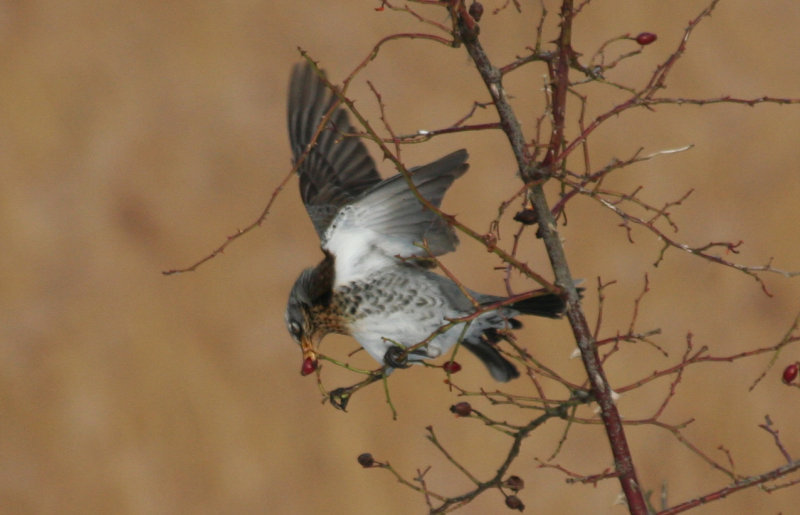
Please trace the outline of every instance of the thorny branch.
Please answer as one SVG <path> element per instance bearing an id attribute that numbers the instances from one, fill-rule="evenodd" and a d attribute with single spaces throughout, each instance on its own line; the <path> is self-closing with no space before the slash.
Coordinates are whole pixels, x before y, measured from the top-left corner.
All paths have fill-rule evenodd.
<path id="1" fill-rule="evenodd" d="M 769 353 L 771 361 L 750 389 L 764 377 L 785 347 L 800 340 L 797 330 L 800 313 L 779 343 L 730 355 L 713 355 L 705 345 L 695 348 L 691 332 L 686 335 L 686 346 L 678 362 L 611 390 L 602 366 L 626 344 L 647 343 L 667 358 L 669 353 L 651 340 L 661 329 L 636 330 L 640 303 L 650 287 L 646 277 L 642 293 L 635 300 L 629 328 L 610 336 L 602 336 L 603 306 L 607 284 L 598 279 L 599 311 L 593 328 L 588 327 L 556 228 L 556 221 L 565 216 L 566 205 L 578 198 L 588 198 L 616 214 L 633 244 L 632 225 L 643 228 L 658 236 L 663 245 L 654 266 L 663 261 L 667 249 L 673 248 L 752 276 L 769 296 L 762 274 L 770 273 L 792 278 L 800 273 L 772 267 L 772 260 L 761 266 L 741 265 L 712 253 L 719 249 L 736 255 L 741 242 L 713 242 L 691 246 L 677 240 L 662 227 L 678 231 L 669 210 L 681 205 L 693 191 L 660 207 L 642 200 L 640 187 L 629 193 L 614 191 L 602 185 L 609 174 L 655 157 L 687 150 L 690 146 L 643 155 L 641 149 L 627 160 L 616 160 L 597 170 L 591 166 L 588 140 L 601 125 L 633 108 L 661 105 L 760 104 L 799 104 L 800 99 L 763 96 L 752 98 L 725 96 L 698 99 L 657 96 L 667 85 L 668 76 L 685 52 L 691 35 L 703 19 L 710 16 L 720 0 L 712 0 L 686 27 L 677 47 L 654 71 L 644 86 L 637 88 L 609 80 L 607 72 L 642 53 L 644 45 L 611 58 L 606 55 L 615 44 L 636 39 L 626 35 L 608 38 L 584 65 L 572 45 L 572 23 L 589 1 L 562 0 L 559 15 L 559 35 L 548 50 L 542 36 L 548 12 L 542 2 L 535 43 L 527 49 L 529 53 L 501 66 L 494 65 L 480 43 L 479 17 L 463 0 L 413 0 L 399 7 L 383 0 L 378 8 L 406 14 L 439 33 L 395 33 L 380 39 L 338 87 L 319 75 L 339 100 L 324 117 L 309 145 L 310 149 L 336 109 L 342 104 L 358 121 L 364 132 L 341 136 L 366 138 L 378 145 L 384 157 L 409 179 L 408 171 L 400 158 L 401 146 L 459 132 L 502 129 L 509 141 L 524 185 L 503 203 L 486 234 L 471 228 L 433 206 L 417 192 L 412 180 L 407 182 L 422 203 L 462 233 L 479 242 L 503 262 L 510 299 L 493 306 L 477 306 L 473 315 L 452 320 L 407 351 L 424 346 L 439 334 L 459 324 L 468 324 L 485 311 L 538 294 L 539 290 L 513 295 L 509 279 L 512 268 L 568 300 L 567 312 L 588 376 L 581 384 L 568 379 L 515 343 L 511 335 L 502 337 L 513 348 L 534 393 L 525 396 L 501 391 L 468 391 L 453 383 L 448 372 L 447 382 L 460 396 L 481 398 L 493 405 L 542 412 L 525 426 L 495 419 L 464 402 L 451 407 L 460 417 L 476 419 L 512 438 L 512 443 L 496 474 L 484 482 L 463 466 L 428 427 L 428 438 L 438 451 L 476 486 L 462 495 L 448 496 L 432 491 L 424 478 L 430 467 L 418 471 L 413 480 L 407 480 L 389 464 L 368 459 L 369 467 L 386 468 L 403 484 L 422 494 L 431 513 L 443 513 L 465 505 L 487 490 L 498 489 L 509 507 L 523 508 L 520 500 L 505 490 L 518 491 L 518 478 L 506 476 L 528 435 L 552 417 L 567 420 L 564 433 L 553 456 L 539 466 L 559 469 L 573 482 L 595 483 L 610 478 L 618 478 L 632 514 L 655 511 L 645 502 L 623 428 L 648 424 L 670 432 L 675 439 L 714 469 L 731 478 L 728 486 L 659 511 L 663 514 L 677 513 L 724 497 L 732 493 L 781 478 L 799 469 L 768 416 L 761 428 L 771 435 L 786 464 L 770 471 L 745 477 L 734 473 L 732 452 L 720 446 L 729 464 L 716 461 L 681 432 L 693 419 L 671 424 L 663 420 L 666 408 L 677 395 L 687 370 L 703 363 L 730 362 Z M 464 46 L 489 91 L 491 102 L 475 101 L 465 116 L 449 126 L 399 137 L 392 130 L 379 90 L 368 83 L 380 106 L 381 121 L 389 137 L 379 135 L 346 94 L 349 85 L 388 42 L 419 39 L 451 47 Z M 573 424 L 603 424 L 614 455 L 614 469 L 582 476 L 550 461 L 557 455 Z M 501 82 L 505 76 L 531 63 L 545 66 L 548 79 L 545 89 L 547 112 L 537 119 L 535 139 L 526 139 Z M 534 213 L 537 235 L 544 241 L 556 277 L 553 284 L 516 257 L 525 224 L 516 229 L 511 250 L 499 247 L 501 218 L 511 203 L 526 196 L 522 209 Z M 647 419 L 621 419 L 616 404 L 619 395 L 648 385 L 665 376 L 670 378 L 663 399 Z M 383 368 L 371 371 L 361 370 L 322 354 L 319 358 L 366 376 L 365 380 L 350 388 L 325 391 L 317 368 L 317 380 L 323 395 L 343 409 L 356 390 L 382 379 L 390 408 L 394 412 Z M 626 99 L 591 120 L 584 120 L 588 98 L 577 91 L 588 81 L 608 86 L 628 94 Z M 223 252 L 231 242 L 264 223 L 276 198 L 306 156 L 308 149 L 280 182 L 257 219 L 229 237 L 211 253 L 187 268 L 164 271 L 166 275 L 193 270 Z M 566 134 L 568 98 L 577 98 L 580 103 L 577 134 L 570 139 Z M 410 4 L 447 9 L 452 27 L 413 8 Z M 542 186 L 552 179 L 562 184 L 561 196 L 550 208 Z M 467 124 L 479 108 L 497 110 L 497 122 Z M 575 173 L 567 163 L 576 150 L 581 149 L 584 173 Z M 579 407 L 594 402 L 601 407 L 601 417 L 578 415 Z M 565 391 L 559 398 L 546 393 L 545 382 L 554 382 Z M 779 485 L 763 486 L 767 491 L 799 483 L 799 479 Z M 457 277 L 439 264 L 443 272 L 465 289 Z M 317 65 L 304 51 L 300 53 L 318 70 Z M 572 71 L 582 76 L 573 81 Z M 602 359 L 597 349 L 604 348 Z"/>
<path id="2" fill-rule="evenodd" d="M 570 65 L 575 56 L 571 46 L 572 22 L 575 14 L 571 0 L 563 0 L 561 9 L 560 34 L 556 45 L 557 56 L 547 62 L 551 81 L 552 97 L 551 103 L 552 129 L 546 155 L 539 165 L 528 160 L 527 148 L 520 124 L 506 97 L 498 70 L 493 66 L 478 39 L 478 32 L 472 25 L 473 21 L 463 2 L 458 2 L 452 12 L 459 22 L 459 30 L 467 50 L 488 89 L 518 164 L 520 177 L 526 182 L 551 175 L 562 165 L 564 157 L 557 157 L 565 143 L 564 130 Z M 566 289 L 566 312 L 590 381 L 593 396 L 599 405 L 614 459 L 616 471 L 631 513 L 644 514 L 648 510 L 639 484 L 625 433 L 588 324 L 580 305 L 580 297 L 572 279 L 564 251 L 541 184 L 530 187 L 529 197 L 539 220 L 540 231 L 556 277 L 556 284 Z"/>
<path id="3" fill-rule="evenodd" d="M 546 409 L 544 413 L 523 426 L 514 427 L 514 431 L 509 433 L 512 438 L 512 442 L 505 458 L 498 468 L 496 473 L 490 479 L 483 481 L 477 478 L 462 465 L 446 450 L 438 439 L 432 427 L 427 427 L 428 434 L 427 438 L 451 463 L 475 484 L 474 489 L 457 496 L 449 497 L 430 491 L 419 477 L 415 478 L 423 486 L 418 486 L 403 478 L 395 469 L 391 468 L 388 464 L 374 461 L 369 462 L 369 467 L 387 468 L 399 481 L 417 491 L 424 491 L 428 500 L 432 497 L 443 502 L 437 507 L 431 507 L 430 514 L 436 514 L 449 512 L 470 502 L 483 492 L 489 489 L 498 489 L 508 499 L 504 489 L 509 488 L 514 489 L 506 476 L 511 465 L 518 456 L 524 439 L 533 431 L 552 418 L 565 418 L 566 412 L 562 405 L 561 407 Z M 461 412 L 460 416 L 479 419 L 484 416 L 469 406 Z M 458 406 L 452 406 L 451 410 L 458 414 Z"/>
<path id="4" fill-rule="evenodd" d="M 585 138 L 605 120 L 601 116 L 588 126 L 581 124 L 581 136 L 570 143 L 565 140 L 563 132 L 565 98 L 570 67 L 580 69 L 570 45 L 570 20 L 579 9 L 573 10 L 570 2 L 562 3 L 561 36 L 557 46 L 561 54 L 543 54 L 537 57 L 547 64 L 553 86 L 550 106 L 553 126 L 547 152 L 541 163 L 533 167 L 519 127 L 503 93 L 499 77 L 480 47 L 476 21 L 470 17 L 463 2 L 452 2 L 449 8 L 459 23 L 459 39 L 463 42 L 487 85 L 500 118 L 500 125 L 507 135 L 517 158 L 521 177 L 539 179 L 557 175 L 559 168 L 566 172 L 565 161 L 571 145 L 585 145 Z M 602 377 L 602 365 L 597 364 L 595 345 L 578 305 L 576 295 L 570 295 L 571 280 L 554 230 L 550 231 L 553 239 L 548 242 L 547 231 L 555 226 L 549 218 L 540 180 L 528 185 L 530 197 L 539 219 L 540 232 L 550 253 L 556 274 L 556 284 L 565 287 L 571 307 L 576 306 L 575 319 L 571 319 L 578 341 L 587 336 L 587 345 L 582 349 L 590 378 Z M 679 205 L 688 195 L 661 208 L 654 208 L 639 200 L 635 193 L 622 196 L 599 187 L 603 177 L 612 170 L 621 168 L 640 159 L 636 156 L 627 163 L 613 165 L 588 178 L 580 177 L 581 184 L 565 195 L 565 199 L 552 210 L 560 214 L 567 199 L 577 193 L 589 196 L 619 197 L 617 201 L 601 200 L 612 207 L 622 201 L 634 202 L 655 215 L 648 220 L 635 217 L 620 209 L 618 214 L 628 221 L 638 220 L 649 228 L 655 228 L 654 222 L 661 217 L 676 229 L 666 209 Z M 608 405 L 599 404 L 613 416 L 604 418 L 605 427 L 618 425 L 609 435 L 613 449 L 619 450 L 616 473 L 596 475 L 594 480 L 610 477 L 621 477 L 630 509 L 632 513 L 645 513 L 647 508 L 644 504 L 621 428 L 623 424 L 619 418 L 613 421 L 614 397 L 608 394 Z M 689 336 L 686 351 L 680 364 L 670 371 L 675 376 L 670 383 L 667 395 L 650 420 L 655 425 L 663 426 L 673 432 L 678 440 L 723 472 L 727 470 L 709 458 L 680 434 L 680 426 L 669 426 L 658 421 L 670 401 L 675 395 L 687 365 L 701 361 L 729 360 L 752 356 L 764 351 L 775 352 L 794 339 L 786 339 L 770 349 L 759 349 L 736 356 L 716 357 L 702 355 L 702 351 L 690 356 L 692 340 Z M 716 243 L 691 248 L 667 237 L 669 244 L 709 260 L 735 268 L 755 277 L 766 291 L 766 287 L 757 272 L 774 272 L 789 276 L 797 274 L 774 269 L 768 264 L 762 267 L 748 267 L 728 262 L 708 253 L 709 249 L 720 246 L 735 252 L 737 244 Z M 668 73 L 683 53 L 690 34 L 701 18 L 709 15 L 718 2 L 714 1 L 690 24 L 678 49 L 658 70 L 639 99 L 652 99 L 655 91 L 663 88 Z M 780 477 L 780 470 L 777 477 L 769 473 L 754 480 L 738 482 L 723 492 L 712 494 L 704 499 L 709 500 L 760 482 L 760 478 Z M 750 101 L 725 97 L 735 103 L 753 104 L 762 102 L 795 103 L 795 100 L 764 97 Z M 480 392 L 497 403 L 507 403 L 522 407 L 522 399 L 498 392 L 496 396 L 505 397 L 507 401 L 497 400 L 485 392 Z M 594 395 L 610 392 L 607 382 L 602 379 L 591 388 Z M 647 104 L 633 98 L 627 106 L 608 112 L 605 119 L 620 113 L 626 108 Z M 641 341 L 658 331 L 635 336 L 632 320 L 628 338 L 638 337 Z M 520 59 L 515 65 L 504 68 L 504 73 L 536 59 Z M 702 104 L 726 101 L 721 98 L 688 102 Z M 583 187 L 594 181 L 599 185 L 589 191 Z M 637 316 L 640 297 L 636 303 L 633 319 Z M 616 337 L 615 348 L 623 338 Z M 620 60 L 614 60 L 609 67 L 615 66 Z M 657 98 L 654 103 L 668 103 Z M 624 57 L 631 57 L 639 52 L 634 52 Z"/>
<path id="5" fill-rule="evenodd" d="M 732 484 L 713 492 L 682 503 L 671 508 L 659 511 L 657 515 L 671 515 L 683 512 L 695 507 L 717 500 L 724 498 L 731 494 L 749 487 L 761 485 L 765 483 L 788 475 L 800 469 L 800 460 L 798 460 L 761 474 L 738 479 Z"/>

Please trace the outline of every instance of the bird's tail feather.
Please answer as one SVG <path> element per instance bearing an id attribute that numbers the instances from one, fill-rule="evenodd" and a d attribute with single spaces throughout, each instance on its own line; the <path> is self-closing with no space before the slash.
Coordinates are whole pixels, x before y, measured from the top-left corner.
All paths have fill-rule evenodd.
<path id="1" fill-rule="evenodd" d="M 523 314 L 552 318 L 559 318 L 563 315 L 566 305 L 564 301 L 560 296 L 550 293 L 541 295 L 522 300 L 511 305 L 511 308 Z"/>
<path id="2" fill-rule="evenodd" d="M 487 341 L 481 340 L 474 341 L 464 340 L 461 344 L 482 361 L 487 368 L 494 379 L 500 382 L 507 382 L 515 378 L 519 377 L 519 373 L 515 366 L 502 356 L 496 348 Z"/>
<path id="3" fill-rule="evenodd" d="M 507 382 L 520 376 L 519 372 L 515 366 L 504 357 L 494 345 L 502 339 L 505 339 L 504 333 L 495 328 L 490 327 L 484 331 L 479 338 L 464 339 L 461 344 L 482 361 L 494 379 L 500 382 Z M 566 306 L 565 301 L 558 295 L 551 293 L 543 293 L 543 294 L 513 303 L 508 307 L 522 314 L 553 318 L 560 318 L 564 313 Z M 507 321 L 512 329 L 519 329 L 523 325 L 514 318 L 508 318 Z M 583 293 L 583 288 L 578 288 L 579 294 Z"/>

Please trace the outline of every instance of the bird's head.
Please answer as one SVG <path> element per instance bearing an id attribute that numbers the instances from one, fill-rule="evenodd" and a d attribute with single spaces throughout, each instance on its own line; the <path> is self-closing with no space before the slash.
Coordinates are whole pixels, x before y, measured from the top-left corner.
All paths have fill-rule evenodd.
<path id="1" fill-rule="evenodd" d="M 303 366 L 300 373 L 306 375 L 314 371 L 317 365 L 317 355 L 314 344 L 316 330 L 312 314 L 313 301 L 311 295 L 314 272 L 314 268 L 308 268 L 302 272 L 296 281 L 290 293 L 285 314 L 285 321 L 287 329 L 296 343 L 300 345 L 303 355 Z"/>
<path id="2" fill-rule="evenodd" d="M 285 322 L 288 330 L 297 344 L 300 345 L 303 355 L 303 365 L 301 371 L 302 375 L 307 375 L 316 370 L 318 356 L 315 348 L 324 335 L 331 331 L 330 324 L 324 323 L 324 317 L 320 318 L 320 312 L 330 305 L 332 294 L 332 258 L 327 256 L 317 267 L 304 270 L 297 279 L 290 293 L 285 314 Z"/>

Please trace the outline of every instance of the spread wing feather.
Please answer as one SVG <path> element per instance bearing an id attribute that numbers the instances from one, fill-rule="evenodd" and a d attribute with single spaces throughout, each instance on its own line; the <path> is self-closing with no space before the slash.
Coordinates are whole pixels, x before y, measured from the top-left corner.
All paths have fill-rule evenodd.
<path id="1" fill-rule="evenodd" d="M 337 107 L 327 126 L 322 131 L 303 162 L 298 168 L 301 196 L 318 235 L 322 238 L 329 224 L 341 208 L 351 202 L 366 190 L 381 182 L 373 160 L 369 155 L 365 146 L 358 137 L 346 135 L 353 133 L 346 110 Z M 313 138 L 324 116 L 337 100 L 327 89 L 310 65 L 303 63 L 294 67 L 290 81 L 288 107 L 288 127 L 294 163 L 302 155 Z"/>

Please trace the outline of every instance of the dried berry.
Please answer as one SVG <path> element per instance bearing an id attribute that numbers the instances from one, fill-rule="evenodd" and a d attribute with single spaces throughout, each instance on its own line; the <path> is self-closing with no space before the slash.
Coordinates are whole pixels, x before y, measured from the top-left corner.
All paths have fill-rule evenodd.
<path id="1" fill-rule="evenodd" d="M 462 401 L 450 407 L 450 411 L 458 416 L 465 417 L 471 415 L 472 409 L 470 403 Z"/>
<path id="2" fill-rule="evenodd" d="M 648 45 L 652 43 L 657 40 L 657 34 L 647 32 L 643 32 L 637 35 L 635 39 L 637 43 L 643 46 Z"/>
<path id="3" fill-rule="evenodd" d="M 358 463 L 364 468 L 368 468 L 373 466 L 375 462 L 373 456 L 369 453 L 361 453 L 357 458 Z"/>
<path id="4" fill-rule="evenodd" d="M 507 496 L 505 502 L 510 509 L 520 510 L 518 511 L 524 511 L 525 507 L 521 500 L 515 495 Z"/>
<path id="5" fill-rule="evenodd" d="M 447 361 L 442 367 L 446 372 L 450 374 L 454 374 L 458 372 L 462 369 L 461 365 L 457 362 L 453 361 Z"/>
<path id="6" fill-rule="evenodd" d="M 532 225 L 538 223 L 538 217 L 535 211 L 531 209 L 526 209 L 519 212 L 515 215 L 513 219 L 518 222 L 522 223 L 524 225 Z"/>
<path id="7" fill-rule="evenodd" d="M 301 374 L 304 376 L 308 375 L 312 373 L 316 370 L 317 366 L 317 361 L 311 357 L 307 357 L 303 362 L 301 369 Z"/>
<path id="8" fill-rule="evenodd" d="M 477 22 L 479 22 L 482 16 L 484 9 L 481 3 L 477 2 L 473 2 L 470 6 L 468 11 L 470 15 Z"/>
<path id="9" fill-rule="evenodd" d="M 783 381 L 786 384 L 790 384 L 797 379 L 800 368 L 798 363 L 793 363 L 785 368 L 782 375 Z"/>
<path id="10" fill-rule="evenodd" d="M 523 479 L 516 475 L 512 475 L 507 478 L 503 483 L 503 487 L 504 486 L 516 492 L 521 491 L 524 487 L 524 483 Z"/>

